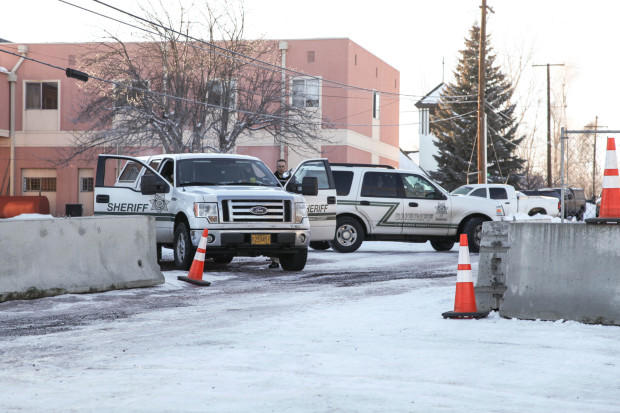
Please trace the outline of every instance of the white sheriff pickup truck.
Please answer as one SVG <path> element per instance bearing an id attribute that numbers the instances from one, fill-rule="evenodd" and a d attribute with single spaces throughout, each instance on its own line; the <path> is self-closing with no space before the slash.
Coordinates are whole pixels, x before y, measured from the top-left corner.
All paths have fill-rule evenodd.
<path id="1" fill-rule="evenodd" d="M 560 205 L 557 198 L 545 196 L 528 196 L 516 190 L 512 185 L 502 184 L 468 184 L 460 187 L 451 192 L 452 195 L 459 195 L 477 197 L 496 200 L 502 204 L 506 215 L 513 215 L 517 213 L 523 213 L 532 216 L 538 214 L 548 215 L 554 217 L 559 216 Z"/>
<path id="2" fill-rule="evenodd" d="M 163 245 L 174 249 L 175 264 L 181 268 L 189 268 L 204 228 L 209 228 L 206 255 L 219 263 L 228 263 L 236 256 L 259 256 L 278 257 L 284 270 L 301 270 L 305 266 L 309 242 L 331 240 L 334 236 L 336 220 L 336 190 L 330 166 L 326 159 L 313 159 L 302 162 L 292 174 L 284 189 L 266 165 L 258 158 L 240 155 L 199 153 L 201 154 L 166 154 L 142 157 L 103 154 L 98 159 L 95 187 L 95 215 L 150 215 L 156 219 L 156 240 L 159 256 Z"/>

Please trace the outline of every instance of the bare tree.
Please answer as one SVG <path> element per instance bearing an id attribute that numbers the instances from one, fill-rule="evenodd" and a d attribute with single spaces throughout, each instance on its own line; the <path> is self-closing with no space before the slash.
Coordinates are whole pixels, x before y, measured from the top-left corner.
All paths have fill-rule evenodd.
<path id="1" fill-rule="evenodd" d="M 89 124 L 88 131 L 76 135 L 76 154 L 86 152 L 95 147 L 117 146 L 129 151 L 147 147 L 157 147 L 169 152 L 232 152 L 240 136 L 270 135 L 293 148 L 317 148 L 324 140 L 320 130 L 328 124 L 327 120 L 318 118 L 316 109 L 295 105 L 288 94 L 291 88 L 283 87 L 280 70 L 261 62 L 269 62 L 277 67 L 279 54 L 276 41 L 244 40 L 245 16 L 242 5 L 238 9 L 227 3 L 223 10 L 217 10 L 207 4 L 202 9 L 202 22 L 190 20 L 201 13 L 181 7 L 176 19 L 160 4 L 161 11 L 142 7 L 142 13 L 149 22 L 138 20 L 132 23 L 144 29 L 144 41 L 128 43 L 109 33 L 110 42 L 98 44 L 83 60 L 85 69 L 101 78 L 113 80 L 115 84 L 93 81 L 85 85 L 86 98 L 80 109 L 77 121 Z M 207 42 L 196 40 L 200 33 L 206 33 Z"/>

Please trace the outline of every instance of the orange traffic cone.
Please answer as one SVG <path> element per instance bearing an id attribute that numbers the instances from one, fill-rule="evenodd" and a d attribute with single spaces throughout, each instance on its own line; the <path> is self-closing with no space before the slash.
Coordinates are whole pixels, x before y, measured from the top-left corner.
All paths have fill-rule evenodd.
<path id="1" fill-rule="evenodd" d="M 205 228 L 202 235 L 192 264 L 189 272 L 187 276 L 177 276 L 178 280 L 185 281 L 196 285 L 203 286 L 209 286 L 211 283 L 202 279 L 204 268 L 204 264 L 206 249 L 208 233 L 208 229 Z"/>
<path id="2" fill-rule="evenodd" d="M 607 142 L 607 147 L 605 168 L 603 180 L 601 202 L 599 213 L 599 217 L 604 218 L 620 218 L 620 179 L 618 171 L 618 167 L 615 143 L 615 139 L 612 137 L 608 137 Z"/>
<path id="3" fill-rule="evenodd" d="M 457 271 L 457 278 L 454 311 L 445 312 L 441 314 L 445 318 L 483 318 L 487 316 L 489 312 L 477 312 L 474 288 L 469 255 L 467 234 L 460 234 L 460 240 L 459 255 Z"/>

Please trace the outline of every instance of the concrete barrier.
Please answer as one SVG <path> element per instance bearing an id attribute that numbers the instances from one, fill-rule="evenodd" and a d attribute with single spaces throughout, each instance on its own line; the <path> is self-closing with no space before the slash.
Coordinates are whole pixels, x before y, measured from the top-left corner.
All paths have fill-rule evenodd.
<path id="1" fill-rule="evenodd" d="M 617 244 L 620 239 L 620 228 L 616 225 L 555 224 L 551 223 L 509 223 L 508 240 L 510 247 L 507 251 L 505 272 L 507 288 L 500 306 L 500 316 L 527 319 L 555 320 L 562 319 L 591 323 L 620 325 L 620 249 Z"/>
<path id="2" fill-rule="evenodd" d="M 68 293 L 79 293 L 96 292 L 118 289 L 153 286 L 164 282 L 164 278 L 157 263 L 154 218 L 142 216 L 96 217 L 0 221 L 0 302 L 15 299 L 29 299 Z"/>
<path id="3" fill-rule="evenodd" d="M 508 236 L 510 223 L 505 221 L 488 221 L 483 223 L 482 236 L 480 246 L 478 272 L 475 289 L 477 307 L 478 311 L 483 312 L 495 310 L 499 310 L 506 287 L 506 261 L 508 249 L 510 248 L 510 241 Z"/>

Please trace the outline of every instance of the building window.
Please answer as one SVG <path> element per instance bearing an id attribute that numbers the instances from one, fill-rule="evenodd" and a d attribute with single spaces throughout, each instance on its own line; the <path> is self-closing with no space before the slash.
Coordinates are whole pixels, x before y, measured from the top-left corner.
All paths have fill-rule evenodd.
<path id="1" fill-rule="evenodd" d="M 58 109 L 58 82 L 26 82 L 26 109 L 41 109 L 54 110 Z"/>
<path id="2" fill-rule="evenodd" d="M 427 135 L 430 133 L 429 126 L 429 109 L 427 108 L 422 108 L 419 112 L 420 119 L 419 120 L 419 133 L 422 135 Z"/>
<path id="3" fill-rule="evenodd" d="M 354 57 L 354 65 L 358 66 L 357 65 L 357 60 L 358 62 L 357 58 L 357 54 L 355 54 Z"/>
<path id="4" fill-rule="evenodd" d="M 23 177 L 23 192 L 56 192 L 56 177 Z"/>
<path id="5" fill-rule="evenodd" d="M 292 99 L 292 103 L 294 107 L 319 107 L 319 79 L 293 79 L 293 86 L 292 90 L 293 94 Z"/>
<path id="6" fill-rule="evenodd" d="M 372 104 L 373 104 L 372 110 L 374 119 L 379 119 L 380 105 L 380 103 L 379 92 L 375 91 L 373 91 L 373 100 Z"/>
<path id="7" fill-rule="evenodd" d="M 315 52 L 313 51 L 308 51 L 307 54 L 307 62 L 309 63 L 313 63 L 315 60 Z"/>
<path id="8" fill-rule="evenodd" d="M 92 177 L 82 177 L 81 179 L 80 192 L 93 192 L 94 182 L 94 178 Z"/>
<path id="9" fill-rule="evenodd" d="M 375 74 L 378 79 L 378 67 L 376 67 Z"/>
<path id="10" fill-rule="evenodd" d="M 235 107 L 236 93 L 236 83 L 234 80 L 226 81 L 218 79 L 208 81 L 207 85 L 208 89 L 207 100 L 208 104 L 232 109 Z"/>

